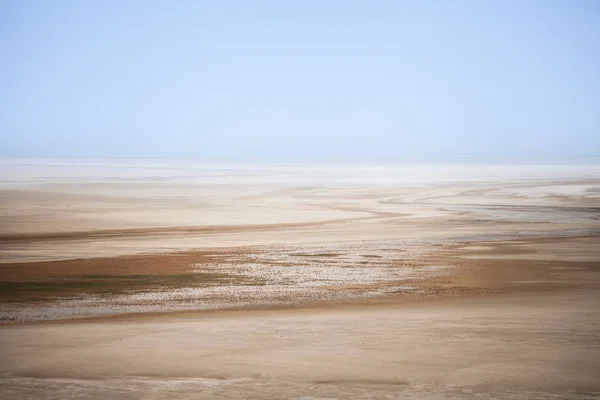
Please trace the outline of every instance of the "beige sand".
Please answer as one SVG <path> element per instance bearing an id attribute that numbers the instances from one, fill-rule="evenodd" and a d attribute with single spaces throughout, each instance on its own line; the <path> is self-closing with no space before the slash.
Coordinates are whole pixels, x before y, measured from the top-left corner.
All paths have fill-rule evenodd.
<path id="1" fill-rule="evenodd" d="M 12 183 L 1 190 L 0 241 L 0 316 L 13 323 L 0 326 L 0 398 L 103 398 L 127 399 L 200 398 L 329 398 L 600 398 L 600 181 L 589 176 L 519 180 L 520 169 L 511 169 L 512 179 L 505 179 L 500 167 L 491 178 L 442 182 L 382 183 L 378 175 L 388 170 L 353 171 L 360 179 L 318 183 L 309 179 L 287 183 L 256 180 L 264 171 L 253 172 L 251 182 L 197 182 L 193 183 L 98 180 L 90 183 L 52 180 Z"/>
<path id="2" fill-rule="evenodd" d="M 353 399 L 390 398 L 556 398 L 587 399 L 600 397 L 599 361 L 600 357 L 598 288 L 591 290 L 565 291 L 560 295 L 546 294 L 483 298 L 474 300 L 323 311 L 287 311 L 202 317 L 196 316 L 75 323 L 2 327 L 2 360 L 0 396 L 4 398 L 35 398 L 57 399 L 71 397 L 129 399 L 203 398 L 207 399 L 334 398 Z"/>
<path id="3" fill-rule="evenodd" d="M 531 233 L 535 238 L 574 230 L 577 236 L 583 230 L 599 232 L 600 180 L 573 180 L 565 182 L 484 181 L 412 186 L 343 185 L 327 186 L 297 186 L 279 183 L 269 185 L 225 184 L 221 185 L 158 183 L 32 184 L 0 191 L 2 210 L 0 217 L 0 262 L 18 262 L 120 255 L 231 246 L 333 243 L 352 241 L 436 238 Z"/>

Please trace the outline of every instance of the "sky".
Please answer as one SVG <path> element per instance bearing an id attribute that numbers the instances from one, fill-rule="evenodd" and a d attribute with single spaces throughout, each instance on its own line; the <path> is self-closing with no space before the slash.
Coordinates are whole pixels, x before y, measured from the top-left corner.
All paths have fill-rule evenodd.
<path id="1" fill-rule="evenodd" d="M 600 2 L 594 0 L 410 1 L 338 1 L 314 0 L 292 1 L 202 1 L 156 1 L 4 0 L 0 2 L 0 155 L 27 157 L 130 157 L 288 159 L 398 160 L 429 154 L 487 154 L 543 157 L 599 156 L 600 148 Z"/>

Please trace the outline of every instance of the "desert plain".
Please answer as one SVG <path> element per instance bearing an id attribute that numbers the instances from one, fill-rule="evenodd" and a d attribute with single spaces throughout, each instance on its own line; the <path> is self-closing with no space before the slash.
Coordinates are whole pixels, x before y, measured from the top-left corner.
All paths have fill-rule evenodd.
<path id="1" fill-rule="evenodd" d="M 247 399 L 512 398 L 590 399 L 600 397 L 600 164 L 592 162 L 561 163 L 356 165 L 350 164 L 278 165 L 155 160 L 44 160 L 3 159 L 0 165 L 0 398 Z"/>

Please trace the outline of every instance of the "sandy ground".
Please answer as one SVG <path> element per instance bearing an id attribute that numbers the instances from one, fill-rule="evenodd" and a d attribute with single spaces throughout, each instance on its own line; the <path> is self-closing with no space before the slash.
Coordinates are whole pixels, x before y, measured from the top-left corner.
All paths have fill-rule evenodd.
<path id="1" fill-rule="evenodd" d="M 229 398 L 367 399 L 376 398 L 523 398 L 591 399 L 600 397 L 600 309 L 597 290 L 578 290 L 554 294 L 516 295 L 429 303 L 341 309 L 229 314 L 214 317 L 188 316 L 43 325 L 2 327 L 2 360 L 0 395 L 4 398 L 92 398 L 139 399 L 196 398 L 216 399 Z"/>
<path id="2" fill-rule="evenodd" d="M 482 183 L 412 187 L 347 186 L 341 187 L 290 187 L 277 185 L 266 188 L 252 188 L 252 196 L 245 186 L 226 185 L 222 187 L 158 184 L 118 184 L 34 186 L 35 190 L 5 190 L 1 192 L 3 208 L 1 217 L 0 262 L 18 262 L 107 256 L 233 246 L 333 243 L 349 241 L 445 238 L 470 236 L 527 233 L 539 236 L 565 231 L 598 230 L 600 196 L 596 191 L 600 186 L 600 181 L 587 182 L 588 191 L 581 195 L 576 193 L 566 194 L 571 186 L 578 188 L 583 183 L 576 181 L 572 184 L 527 183 L 533 197 L 525 195 L 525 184 L 488 182 Z M 207 192 L 220 194 L 205 200 L 201 200 Z M 119 191 L 128 186 L 127 196 Z"/>
<path id="3" fill-rule="evenodd" d="M 135 313 L 140 314 L 190 311 L 255 310 L 339 305 L 370 302 L 450 298 L 487 294 L 553 290 L 581 285 L 579 275 L 595 271 L 600 254 L 600 236 L 557 237 L 467 242 L 462 240 L 376 241 L 342 243 L 323 245 L 267 246 L 189 251 L 185 252 L 23 263 L 0 264 L 0 317 L 3 322 L 20 322 L 110 316 Z"/>
<path id="4" fill-rule="evenodd" d="M 531 166 L 354 168 L 285 168 L 178 165 L 154 166 L 124 163 L 107 165 L 1 161 L 0 166 L 0 318 L 0 398 L 99 398 L 148 399 L 174 398 L 561 398 L 600 398 L 600 183 L 597 166 Z"/>

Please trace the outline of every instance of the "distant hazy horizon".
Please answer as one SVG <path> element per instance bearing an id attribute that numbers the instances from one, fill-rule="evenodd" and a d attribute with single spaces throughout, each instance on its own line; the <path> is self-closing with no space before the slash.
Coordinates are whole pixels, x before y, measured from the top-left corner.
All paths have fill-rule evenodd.
<path id="1" fill-rule="evenodd" d="M 465 182 L 508 182 L 512 181 L 535 182 L 549 182 L 567 180 L 575 182 L 597 179 L 600 175 L 600 159 L 581 159 L 568 162 L 511 162 L 459 161 L 379 162 L 268 162 L 225 159 L 217 160 L 195 159 L 91 158 L 0 158 L 0 188 L 8 189 L 16 187 L 35 187 L 40 184 L 79 185 L 97 184 L 224 185 L 244 186 L 261 185 L 335 186 L 340 185 L 394 186 L 443 184 Z"/>
<path id="2" fill-rule="evenodd" d="M 431 153 L 429 154 L 414 154 L 391 156 L 325 156 L 280 156 L 262 157 L 249 155 L 245 156 L 185 156 L 181 157 L 165 156 L 90 156 L 80 155 L 64 156 L 0 155 L 0 164 L 9 162 L 37 164 L 42 164 L 46 162 L 59 164 L 63 161 L 68 164 L 72 162 L 94 163 L 115 162 L 123 161 L 127 162 L 174 163 L 224 164 L 287 165 L 330 165 L 343 164 L 370 165 L 401 165 L 408 164 L 412 165 L 445 164 L 472 164 L 476 165 L 495 164 L 517 165 L 522 164 L 600 164 L 600 155 L 543 155 L 487 153 Z"/>

